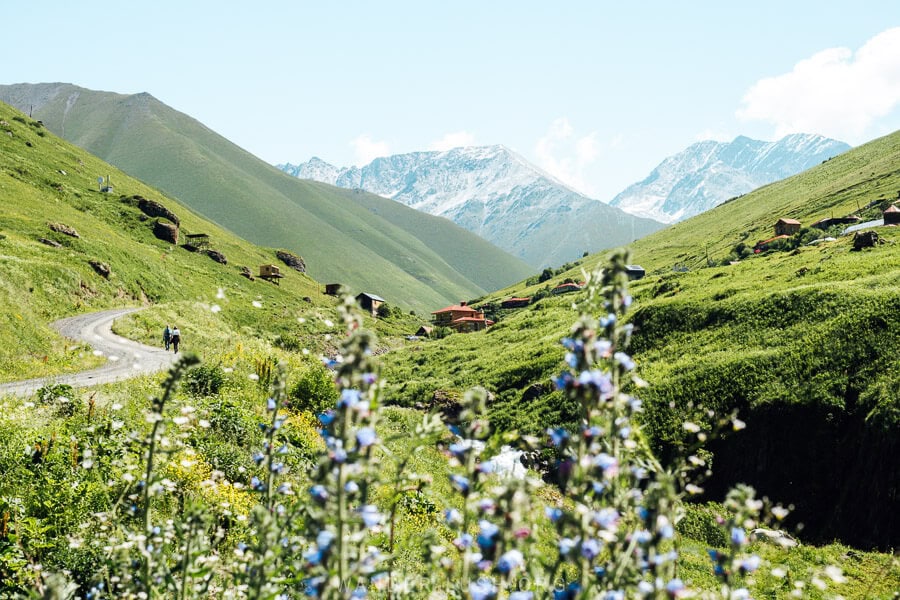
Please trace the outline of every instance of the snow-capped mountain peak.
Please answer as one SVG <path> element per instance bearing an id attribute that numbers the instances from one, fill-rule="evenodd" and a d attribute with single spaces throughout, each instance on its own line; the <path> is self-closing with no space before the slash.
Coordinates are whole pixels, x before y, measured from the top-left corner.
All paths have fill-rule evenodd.
<path id="1" fill-rule="evenodd" d="M 774 142 L 764 142 L 740 135 L 730 142 L 703 141 L 693 144 L 685 150 L 664 160 L 641 182 L 631 185 L 613 199 L 610 203 L 632 214 L 651 218 L 667 223 L 679 221 L 714 207 L 728 199 L 748 192 L 763 185 L 797 174 L 849 149 L 850 145 L 815 134 L 792 134 Z"/>
<path id="2" fill-rule="evenodd" d="M 359 188 L 397 201 L 431 214 L 446 217 L 538 267 L 557 265 L 579 257 L 582 253 L 632 241 L 634 234 L 641 235 L 657 228 L 658 224 L 632 217 L 577 192 L 535 166 L 504 145 L 460 147 L 441 151 L 414 152 L 377 158 L 365 166 L 338 169 L 316 158 L 299 165 L 278 165 L 281 169 L 292 175 L 316 180 L 347 188 Z"/>

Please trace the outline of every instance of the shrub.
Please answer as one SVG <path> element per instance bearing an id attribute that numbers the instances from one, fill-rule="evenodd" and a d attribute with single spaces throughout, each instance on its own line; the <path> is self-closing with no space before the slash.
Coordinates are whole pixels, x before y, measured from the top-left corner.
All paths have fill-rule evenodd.
<path id="1" fill-rule="evenodd" d="M 226 383 L 226 379 L 224 371 L 217 365 L 211 365 L 203 364 L 189 371 L 184 379 L 184 385 L 186 390 L 193 395 L 198 396 L 211 396 L 219 394 Z"/>
<path id="2" fill-rule="evenodd" d="M 53 407 L 56 413 L 62 416 L 72 416 L 77 413 L 80 406 L 78 402 L 74 397 L 74 388 L 66 384 L 52 384 L 39 388 L 36 393 L 39 403 Z"/>
<path id="3" fill-rule="evenodd" d="M 317 414 L 322 412 L 333 406 L 338 397 L 338 393 L 334 383 L 333 375 L 329 370 L 319 363 L 312 363 L 302 374 L 290 390 L 289 397 L 294 408 L 301 411 L 307 411 Z"/>

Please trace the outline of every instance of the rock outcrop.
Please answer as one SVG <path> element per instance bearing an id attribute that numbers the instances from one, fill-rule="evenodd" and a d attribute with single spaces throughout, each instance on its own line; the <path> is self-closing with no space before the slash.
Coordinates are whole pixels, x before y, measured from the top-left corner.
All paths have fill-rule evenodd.
<path id="1" fill-rule="evenodd" d="M 153 201 L 140 196 L 135 196 L 134 198 L 137 202 L 138 208 L 145 214 L 151 217 L 161 217 L 170 221 L 180 228 L 180 221 L 177 215 L 158 202 Z"/>
<path id="2" fill-rule="evenodd" d="M 306 273 L 306 268 L 305 261 L 300 257 L 286 251 L 280 250 L 276 252 L 276 256 L 289 267 L 302 273 Z"/>
<path id="3" fill-rule="evenodd" d="M 178 244 L 179 230 L 177 225 L 157 220 L 154 225 L 153 234 L 159 239 L 174 244 Z"/>

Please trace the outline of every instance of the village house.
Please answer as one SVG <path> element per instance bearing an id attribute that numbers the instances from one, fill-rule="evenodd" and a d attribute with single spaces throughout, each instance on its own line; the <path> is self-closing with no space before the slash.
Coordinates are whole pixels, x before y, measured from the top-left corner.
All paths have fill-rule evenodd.
<path id="1" fill-rule="evenodd" d="M 330 283 L 325 285 L 325 295 L 337 296 L 339 295 L 342 284 L 338 283 Z"/>
<path id="2" fill-rule="evenodd" d="M 501 308 L 506 309 L 519 308 L 527 306 L 530 304 L 531 298 L 529 297 L 512 297 L 502 301 L 501 304 Z"/>
<path id="3" fill-rule="evenodd" d="M 434 326 L 438 326 L 449 327 L 458 332 L 466 333 L 485 329 L 494 323 L 492 320 L 486 319 L 483 312 L 468 306 L 466 302 L 460 302 L 460 304 L 446 307 L 432 313 L 432 322 Z"/>
<path id="4" fill-rule="evenodd" d="M 775 236 L 787 235 L 789 236 L 798 232 L 801 226 L 801 222 L 797 220 L 788 218 L 780 218 L 775 224 Z"/>
<path id="5" fill-rule="evenodd" d="M 890 205 L 883 213 L 883 219 L 884 225 L 900 225 L 900 209 L 895 205 Z"/>
<path id="6" fill-rule="evenodd" d="M 414 335 L 417 337 L 430 337 L 434 327 L 430 326 L 423 325 L 418 329 Z"/>
<path id="7" fill-rule="evenodd" d="M 374 294 L 364 292 L 357 295 L 355 298 L 360 307 L 364 310 L 370 311 L 370 312 L 373 317 L 377 315 L 378 308 L 386 301 L 384 299 Z"/>

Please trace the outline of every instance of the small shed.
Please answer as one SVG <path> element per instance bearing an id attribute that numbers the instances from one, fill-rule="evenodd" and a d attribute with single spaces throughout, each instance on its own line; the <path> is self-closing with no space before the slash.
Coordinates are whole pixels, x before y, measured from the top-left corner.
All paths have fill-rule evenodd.
<path id="1" fill-rule="evenodd" d="M 343 284 L 337 283 L 330 283 L 325 285 L 325 295 L 337 296 L 340 294 L 340 290 Z"/>
<path id="2" fill-rule="evenodd" d="M 371 312 L 372 316 L 376 315 L 379 307 L 386 301 L 384 299 L 374 294 L 364 292 L 357 295 L 355 298 L 357 302 L 363 310 L 367 310 Z"/>
<path id="3" fill-rule="evenodd" d="M 895 205 L 890 205 L 883 213 L 884 225 L 900 225 L 900 209 Z"/>
<path id="4" fill-rule="evenodd" d="M 792 235 L 798 232 L 801 226 L 801 222 L 797 220 L 788 218 L 780 218 L 775 224 L 774 228 L 776 236 L 785 235 Z"/>
<path id="5" fill-rule="evenodd" d="M 434 328 L 430 326 L 423 325 L 416 331 L 415 335 L 418 337 L 430 337 Z"/>
<path id="6" fill-rule="evenodd" d="M 643 278 L 645 275 L 645 270 L 642 266 L 638 265 L 626 265 L 625 272 L 629 279 L 630 280 L 635 280 Z"/>
<path id="7" fill-rule="evenodd" d="M 280 273 L 280 267 L 270 264 L 259 265 L 259 278 L 279 284 L 278 280 L 284 277 L 284 275 Z"/>

